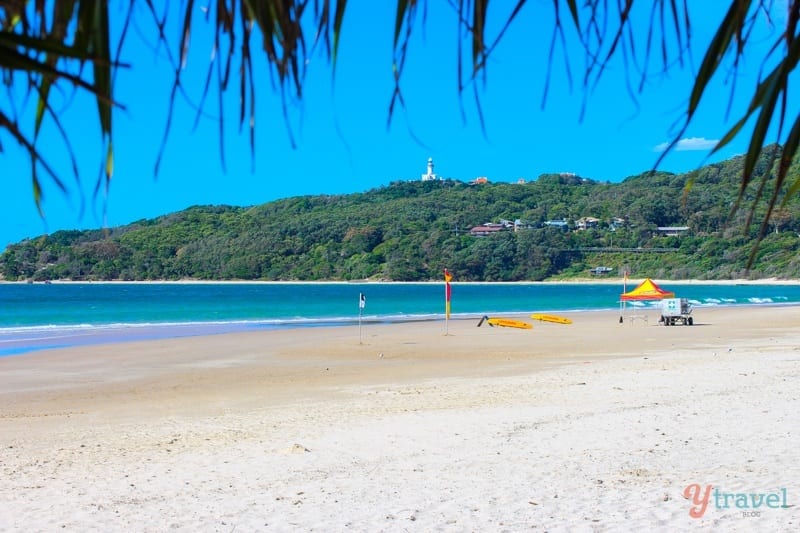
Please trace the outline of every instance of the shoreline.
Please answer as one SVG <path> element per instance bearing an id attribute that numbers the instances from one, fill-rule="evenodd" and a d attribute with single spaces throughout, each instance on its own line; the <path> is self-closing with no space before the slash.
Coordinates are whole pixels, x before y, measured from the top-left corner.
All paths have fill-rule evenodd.
<path id="1" fill-rule="evenodd" d="M 443 284 L 444 280 L 414 281 L 388 281 L 366 280 L 336 281 L 274 281 L 252 280 L 144 280 L 135 281 L 115 280 L 83 281 L 59 280 L 41 281 L 9 281 L 0 279 L 0 285 L 55 284 L 161 284 L 168 285 L 172 284 L 205 285 L 221 284 L 242 285 L 316 285 L 320 284 L 335 285 L 407 284 L 430 285 Z M 525 281 L 459 281 L 453 278 L 451 285 L 553 285 L 557 284 L 572 285 L 594 284 L 603 285 L 623 285 L 624 278 L 603 278 L 581 278 L 566 280 Z M 724 280 L 702 280 L 698 279 L 680 280 L 675 280 L 656 278 L 649 278 L 657 284 L 690 285 L 791 285 L 800 284 L 800 279 L 782 279 L 776 278 Z M 647 277 L 628 277 L 628 285 L 635 285 Z"/>
<path id="2" fill-rule="evenodd" d="M 0 358 L 25 356 L 43 351 L 69 349 L 91 346 L 105 346 L 166 339 L 182 339 L 234 334 L 279 331 L 312 331 L 318 329 L 358 327 L 359 321 L 355 316 L 342 318 L 248 320 L 124 323 L 28 326 L 0 328 Z M 620 308 L 555 310 L 541 309 L 540 313 L 562 315 L 574 319 L 577 315 L 596 314 L 615 314 L 624 320 L 626 315 L 649 321 L 651 313 L 654 324 L 658 319 L 658 306 L 628 306 L 624 312 Z M 444 315 L 421 314 L 397 316 L 366 316 L 359 322 L 366 328 L 387 325 L 424 324 L 433 323 L 446 324 Z M 757 303 L 693 305 L 693 309 L 701 310 L 720 309 L 800 308 L 800 302 L 773 303 Z M 454 323 L 481 320 L 483 313 L 454 313 L 449 321 Z M 493 315 L 536 323 L 530 316 L 530 312 L 506 312 Z"/>

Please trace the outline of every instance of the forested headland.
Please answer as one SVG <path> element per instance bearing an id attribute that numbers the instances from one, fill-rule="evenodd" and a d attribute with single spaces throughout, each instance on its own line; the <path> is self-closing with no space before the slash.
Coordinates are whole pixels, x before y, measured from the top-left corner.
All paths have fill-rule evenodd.
<path id="1" fill-rule="evenodd" d="M 766 233 L 759 239 L 760 222 L 766 213 L 768 197 L 757 200 L 760 183 L 751 183 L 742 196 L 741 208 L 732 213 L 741 185 L 743 158 L 739 157 L 686 173 L 646 172 L 612 184 L 570 174 L 546 174 L 526 183 L 471 183 L 454 180 L 434 181 L 399 181 L 363 193 L 293 197 L 250 207 L 198 206 L 157 218 L 101 230 L 61 231 L 9 245 L 0 257 L 0 275 L 8 281 L 86 280 L 366 280 L 414 281 L 439 280 L 447 267 L 458 281 L 538 281 L 592 276 L 621 276 L 624 268 L 633 277 L 680 279 L 800 278 L 800 200 L 796 194 L 772 211 Z M 757 165 L 771 165 L 780 147 L 772 146 L 764 151 Z M 470 231 L 485 224 L 495 224 L 491 232 Z M 788 175 L 796 178 L 799 170 L 796 160 Z"/>

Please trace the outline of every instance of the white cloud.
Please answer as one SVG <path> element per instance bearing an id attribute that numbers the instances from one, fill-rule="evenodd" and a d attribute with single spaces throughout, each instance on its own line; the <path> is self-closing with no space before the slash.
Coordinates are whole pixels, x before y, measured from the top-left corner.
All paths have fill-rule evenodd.
<path id="1" fill-rule="evenodd" d="M 701 137 L 692 137 L 679 140 L 676 144 L 673 149 L 677 151 L 697 151 L 713 149 L 719 141 L 718 139 L 708 139 Z M 654 147 L 654 151 L 659 152 L 663 152 L 669 147 L 669 143 L 664 142 Z"/>

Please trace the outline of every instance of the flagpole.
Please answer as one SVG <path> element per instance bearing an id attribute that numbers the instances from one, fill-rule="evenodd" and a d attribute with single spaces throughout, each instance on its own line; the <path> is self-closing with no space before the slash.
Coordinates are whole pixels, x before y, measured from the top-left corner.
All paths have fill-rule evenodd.
<path id="1" fill-rule="evenodd" d="M 621 298 L 620 299 L 620 317 L 619 322 L 621 325 L 624 321 L 624 314 L 626 301 Z M 627 265 L 624 269 L 623 286 L 623 294 L 627 293 L 627 280 L 628 276 Z"/>
<path id="2" fill-rule="evenodd" d="M 449 335 L 449 302 L 446 302 L 445 306 L 446 310 L 445 315 L 445 335 Z"/>
<path id="3" fill-rule="evenodd" d="M 451 293 L 450 280 L 452 279 L 452 275 L 450 274 L 446 268 L 444 269 L 445 287 L 445 335 L 449 335 L 449 327 L 450 309 Z"/>
<path id="4" fill-rule="evenodd" d="M 363 293 L 360 293 L 359 298 L 359 316 L 358 320 L 359 330 L 359 344 L 362 344 L 362 318 L 363 310 L 365 306 L 366 299 Z"/>

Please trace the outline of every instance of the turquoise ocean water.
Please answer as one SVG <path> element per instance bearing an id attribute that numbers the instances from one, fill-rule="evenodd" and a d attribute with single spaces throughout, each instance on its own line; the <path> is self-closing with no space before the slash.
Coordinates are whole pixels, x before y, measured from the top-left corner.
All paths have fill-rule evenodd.
<path id="1" fill-rule="evenodd" d="M 331 283 L 309 284 L 275 283 L 122 283 L 14 284 L 0 284 L 0 356 L 26 353 L 43 349 L 111 342 L 275 328 L 295 328 L 357 323 L 359 316 L 359 294 L 366 295 L 363 323 L 419 320 L 442 320 L 444 316 L 444 283 Z M 569 312 L 591 310 L 618 309 L 622 284 L 542 284 L 462 283 L 452 282 L 452 318 L 486 315 L 548 311 Z M 716 285 L 665 283 L 661 287 L 676 292 L 676 296 L 689 298 L 695 306 L 739 305 L 800 305 L 800 284 L 760 285 Z M 653 301 L 637 305 L 648 307 L 659 305 Z M 631 288 L 640 280 L 632 280 L 627 287 Z"/>

